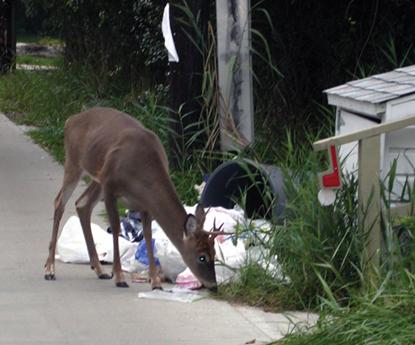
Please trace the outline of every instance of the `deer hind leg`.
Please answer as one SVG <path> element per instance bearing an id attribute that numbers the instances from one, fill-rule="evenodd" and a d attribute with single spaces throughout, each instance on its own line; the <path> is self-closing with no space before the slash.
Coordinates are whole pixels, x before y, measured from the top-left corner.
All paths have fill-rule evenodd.
<path id="1" fill-rule="evenodd" d="M 119 242 L 120 225 L 120 221 L 115 197 L 107 192 L 104 192 L 104 196 L 105 204 L 113 234 L 113 248 L 114 254 L 113 269 L 113 273 L 115 277 L 115 283 L 117 287 L 127 288 L 128 286 L 125 280 L 124 275 L 122 271 L 120 259 Z"/>
<path id="2" fill-rule="evenodd" d="M 91 268 L 95 271 L 99 279 L 110 279 L 112 278 L 109 274 L 104 273 L 97 254 L 95 246 L 91 229 L 91 214 L 93 209 L 101 197 L 102 193 L 102 189 L 100 184 L 94 181 L 93 180 L 84 192 L 75 203 L 77 212 L 80 220 L 86 243 L 88 252 L 90 259 Z"/>
<path id="3" fill-rule="evenodd" d="M 81 169 L 65 169 L 63 184 L 60 190 L 55 199 L 54 203 L 54 207 L 53 226 L 51 239 L 49 247 L 49 255 L 46 262 L 45 267 L 45 276 L 44 276 L 46 280 L 55 280 L 55 257 L 57 238 L 59 229 L 59 225 L 64 212 L 65 206 L 67 202 L 73 193 L 77 185 L 81 175 Z"/>
<path id="4" fill-rule="evenodd" d="M 143 226 L 143 231 L 146 244 L 148 258 L 149 260 L 149 271 L 151 286 L 153 290 L 158 289 L 162 290 L 161 281 L 159 274 L 159 271 L 155 263 L 154 255 L 153 253 L 152 238 L 151 219 L 148 213 L 144 212 L 141 215 Z"/>

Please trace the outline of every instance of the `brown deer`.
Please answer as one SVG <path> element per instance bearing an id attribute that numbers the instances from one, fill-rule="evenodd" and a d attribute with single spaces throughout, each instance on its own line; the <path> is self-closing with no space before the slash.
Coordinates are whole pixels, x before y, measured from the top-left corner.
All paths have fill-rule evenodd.
<path id="1" fill-rule="evenodd" d="M 59 225 L 66 204 L 82 176 L 86 174 L 90 176 L 92 181 L 84 192 L 76 202 L 76 208 L 82 227 L 90 259 L 91 267 L 100 279 L 111 279 L 112 275 L 104 273 L 98 258 L 91 231 L 90 220 L 92 210 L 99 200 L 104 200 L 113 234 L 114 256 L 113 271 L 116 287 L 128 287 L 121 269 L 118 241 L 120 222 L 117 206 L 117 199 L 121 199 L 128 208 L 139 211 L 142 217 L 143 229 L 149 260 L 149 273 L 152 289 L 161 289 L 161 281 L 155 264 L 151 242 L 151 223 L 153 219 L 157 221 L 180 253 L 184 261 L 204 286 L 212 290 L 216 289 L 214 237 L 224 232 L 214 226 L 213 232 L 203 231 L 205 216 L 204 208 L 199 204 L 194 215 L 188 215 L 178 197 L 168 172 L 168 163 L 165 151 L 157 135 L 145 128 L 136 120 L 124 113 L 110 108 L 96 107 L 72 116 L 66 122 L 64 131 L 65 157 L 63 184 L 54 202 L 54 213 L 53 228 L 48 257 L 45 266 L 45 280 L 55 280 L 55 252 Z"/>

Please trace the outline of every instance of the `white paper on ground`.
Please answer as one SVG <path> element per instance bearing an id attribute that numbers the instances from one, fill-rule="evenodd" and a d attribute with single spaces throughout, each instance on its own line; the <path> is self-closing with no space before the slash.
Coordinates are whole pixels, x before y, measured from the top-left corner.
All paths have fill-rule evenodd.
<path id="1" fill-rule="evenodd" d="M 191 303 L 204 298 L 207 297 L 207 293 L 202 291 L 194 291 L 186 289 L 178 288 L 174 288 L 171 290 L 154 290 L 146 292 L 138 292 L 138 298 L 148 299 L 165 300 L 180 302 L 185 303 Z"/>

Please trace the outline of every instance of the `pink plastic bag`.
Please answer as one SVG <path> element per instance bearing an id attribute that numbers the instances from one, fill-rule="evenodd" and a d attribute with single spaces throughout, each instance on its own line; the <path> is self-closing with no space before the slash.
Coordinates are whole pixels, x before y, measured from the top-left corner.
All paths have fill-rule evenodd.
<path id="1" fill-rule="evenodd" d="M 178 275 L 176 279 L 176 283 L 179 287 L 191 289 L 198 289 L 202 287 L 202 285 L 199 281 L 193 274 L 188 267 L 185 270 Z"/>

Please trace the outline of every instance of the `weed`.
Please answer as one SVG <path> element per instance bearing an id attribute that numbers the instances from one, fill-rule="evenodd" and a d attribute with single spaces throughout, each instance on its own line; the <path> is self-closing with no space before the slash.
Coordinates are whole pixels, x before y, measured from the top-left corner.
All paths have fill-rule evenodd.
<path id="1" fill-rule="evenodd" d="M 63 58 L 50 58 L 38 57 L 29 55 L 26 55 L 22 56 L 17 56 L 16 59 L 16 63 L 19 64 L 24 64 L 42 66 L 49 66 L 62 67 L 63 65 Z"/>
<path id="2" fill-rule="evenodd" d="M 413 286 L 402 290 L 387 290 L 376 296 L 376 291 L 371 295 L 366 295 L 362 297 L 357 297 L 353 306 L 342 308 L 331 309 L 323 314 L 316 328 L 307 334 L 293 335 L 284 340 L 284 345 L 295 345 L 303 344 L 316 345 L 337 344 L 341 345 L 362 344 L 372 345 L 407 344 L 415 344 L 415 334 L 414 330 L 415 320 L 415 293 Z"/>
<path id="3" fill-rule="evenodd" d="M 98 86 L 93 78 L 89 78 L 89 74 L 82 69 L 64 69 L 48 72 L 35 72 L 17 71 L 0 79 L 0 109 L 21 124 L 33 125 L 38 128 L 28 133 L 35 141 L 50 151 L 53 156 L 60 162 L 64 162 L 63 137 L 63 129 L 66 119 L 71 115 L 96 105 L 113 107 L 126 112 L 141 121 L 144 125 L 157 133 L 164 145 L 168 147 L 169 126 L 168 109 L 163 105 L 166 94 L 165 89 L 160 86 L 154 91 L 142 92 L 134 90 L 123 92 L 115 84 L 108 88 Z M 184 158 L 183 168 L 173 172 L 172 176 L 182 200 L 188 204 L 194 204 L 197 200 L 197 194 L 193 187 L 196 184 L 200 184 L 202 175 L 200 168 Z"/>
<path id="4" fill-rule="evenodd" d="M 233 283 L 222 285 L 219 288 L 218 297 L 223 298 L 238 303 L 248 304 L 252 306 L 261 307 L 269 311 L 281 311 L 288 306 L 294 309 L 300 306 L 295 302 L 299 300 L 293 296 L 289 301 L 285 301 L 283 297 L 287 297 L 284 289 L 284 285 L 265 269 L 254 263 L 250 263 L 243 267 L 242 267 L 238 273 L 238 280 Z"/>
<path id="5" fill-rule="evenodd" d="M 43 45 L 57 46 L 61 46 L 63 45 L 63 41 L 57 38 L 50 37 L 46 36 L 42 37 L 37 35 L 30 34 L 26 34 L 18 33 L 17 38 L 17 42 L 29 43 L 33 43 Z"/>

